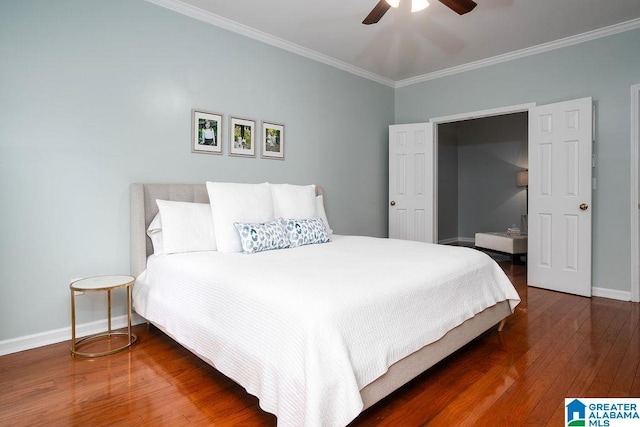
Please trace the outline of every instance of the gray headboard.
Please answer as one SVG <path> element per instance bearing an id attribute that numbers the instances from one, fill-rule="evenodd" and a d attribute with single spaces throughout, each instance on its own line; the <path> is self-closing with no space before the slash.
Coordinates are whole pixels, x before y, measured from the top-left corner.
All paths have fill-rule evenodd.
<path id="1" fill-rule="evenodd" d="M 154 252 L 151 241 L 146 234 L 146 230 L 158 211 L 156 199 L 188 202 L 209 203 L 209 199 L 205 184 L 139 184 L 135 183 L 131 185 L 130 252 L 130 264 L 131 274 L 136 278 L 146 267 L 146 258 Z M 322 187 L 316 186 L 316 194 L 325 195 Z"/>

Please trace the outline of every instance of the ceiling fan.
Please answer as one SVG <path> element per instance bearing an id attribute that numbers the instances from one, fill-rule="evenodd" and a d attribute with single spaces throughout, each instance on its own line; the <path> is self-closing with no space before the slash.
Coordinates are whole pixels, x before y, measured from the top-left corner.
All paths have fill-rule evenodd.
<path id="1" fill-rule="evenodd" d="M 366 25 L 377 23 L 391 7 L 395 8 L 399 6 L 400 0 L 380 0 L 367 16 L 362 23 Z M 442 3 L 460 15 L 467 13 L 474 9 L 477 4 L 471 0 L 438 0 Z M 428 0 L 412 0 L 412 12 L 416 12 L 424 9 L 429 6 Z"/>

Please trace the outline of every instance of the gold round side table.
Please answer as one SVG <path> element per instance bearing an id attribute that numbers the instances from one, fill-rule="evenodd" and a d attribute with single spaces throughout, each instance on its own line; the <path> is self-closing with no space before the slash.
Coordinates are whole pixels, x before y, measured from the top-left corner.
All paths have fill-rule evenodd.
<path id="1" fill-rule="evenodd" d="M 85 278 L 74 281 L 70 284 L 71 300 L 71 322 L 72 336 L 70 348 L 72 355 L 89 358 L 109 355 L 116 353 L 132 346 L 137 341 L 137 336 L 131 332 L 131 291 L 135 281 L 134 276 L 122 275 L 106 275 Z M 76 340 L 75 299 L 76 293 L 91 292 L 97 292 L 101 291 L 107 291 L 107 311 L 108 331 L 87 336 Z M 127 332 L 112 331 L 111 322 L 111 290 L 126 288 L 127 296 Z M 105 351 L 92 353 L 79 351 L 78 346 L 100 339 L 107 339 L 113 336 L 124 336 L 128 337 L 127 343 L 121 346 Z"/>

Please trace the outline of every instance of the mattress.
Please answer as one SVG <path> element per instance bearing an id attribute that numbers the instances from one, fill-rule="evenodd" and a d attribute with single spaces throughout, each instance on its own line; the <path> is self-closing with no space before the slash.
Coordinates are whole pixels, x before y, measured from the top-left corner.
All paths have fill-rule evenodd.
<path id="1" fill-rule="evenodd" d="M 258 397 L 262 408 L 277 415 L 280 426 L 345 426 L 359 414 L 363 406 L 359 391 L 385 373 L 392 364 L 442 337 L 446 332 L 500 301 L 508 300 L 512 310 L 519 303 L 519 296 L 499 266 L 485 254 L 469 248 L 442 246 L 409 241 L 353 236 L 333 236 L 330 243 L 245 255 L 237 253 L 199 252 L 149 257 L 146 270 L 139 276 L 133 294 L 135 311 L 240 384 L 250 393 Z"/>

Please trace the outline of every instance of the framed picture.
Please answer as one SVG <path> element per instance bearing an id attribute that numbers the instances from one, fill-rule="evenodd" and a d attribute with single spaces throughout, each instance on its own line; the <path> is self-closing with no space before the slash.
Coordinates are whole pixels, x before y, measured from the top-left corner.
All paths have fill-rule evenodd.
<path id="1" fill-rule="evenodd" d="M 194 153 L 217 154 L 222 154 L 222 115 L 219 114 L 192 109 L 192 134 L 191 151 Z"/>
<path id="2" fill-rule="evenodd" d="M 262 121 L 262 134 L 261 153 L 261 157 L 275 159 L 284 159 L 284 145 L 285 141 L 284 136 L 284 124 L 278 124 Z"/>
<path id="3" fill-rule="evenodd" d="M 255 147 L 256 139 L 255 124 L 254 120 L 245 119 L 234 117 L 230 117 L 229 155 L 236 156 L 240 156 L 255 157 Z"/>

